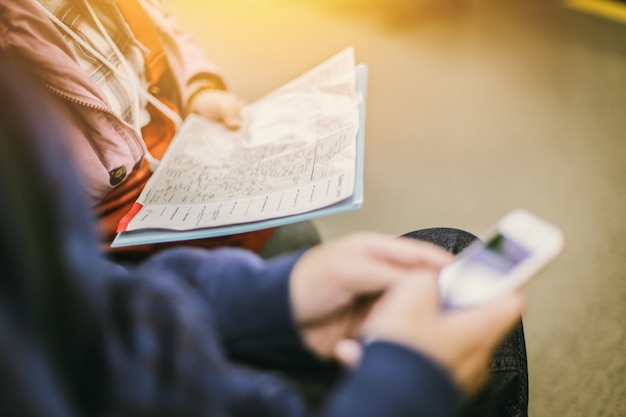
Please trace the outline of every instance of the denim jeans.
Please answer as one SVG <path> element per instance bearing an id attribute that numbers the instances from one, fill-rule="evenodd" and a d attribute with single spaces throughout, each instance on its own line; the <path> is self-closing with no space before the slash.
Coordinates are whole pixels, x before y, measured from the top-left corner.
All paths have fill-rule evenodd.
<path id="1" fill-rule="evenodd" d="M 528 417 L 528 373 L 526 348 L 522 320 L 503 340 L 495 352 L 491 365 L 490 379 L 485 387 L 474 397 L 466 401 L 462 408 L 460 415 L 470 417 Z M 462 230 L 447 228 L 431 228 L 408 233 L 403 236 L 433 243 L 456 255 L 476 239 L 473 235 Z"/>

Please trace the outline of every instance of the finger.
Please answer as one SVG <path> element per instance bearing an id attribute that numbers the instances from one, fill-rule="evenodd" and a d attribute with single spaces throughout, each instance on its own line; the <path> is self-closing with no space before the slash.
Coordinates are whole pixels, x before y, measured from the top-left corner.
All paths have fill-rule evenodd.
<path id="1" fill-rule="evenodd" d="M 410 279 L 402 281 L 398 286 L 397 291 L 403 293 L 407 299 L 406 303 L 414 303 L 413 313 L 417 317 L 427 317 L 437 314 L 440 310 L 440 300 L 437 282 L 437 273 L 434 271 L 423 270 L 418 274 L 416 274 Z"/>
<path id="2" fill-rule="evenodd" d="M 240 117 L 232 115 L 223 118 L 223 122 L 224 124 L 228 129 L 235 130 L 239 129 L 241 126 L 241 121 Z"/>
<path id="3" fill-rule="evenodd" d="M 438 316 L 440 309 L 436 273 L 424 271 L 399 281 L 388 290 L 373 307 L 362 328 L 363 334 L 369 337 L 387 339 L 403 342 L 412 347 L 422 349 L 430 353 L 439 351 L 437 345 L 431 340 L 438 329 L 433 329 L 434 324 L 439 322 Z"/>
<path id="4" fill-rule="evenodd" d="M 463 389 L 463 394 L 464 398 L 469 398 L 475 395 L 487 382 L 490 376 L 489 367 L 489 357 L 484 357 L 479 355 L 475 355 L 465 359 L 457 370 L 456 374 L 456 378 L 458 382 Z"/>
<path id="5" fill-rule="evenodd" d="M 493 347 L 519 322 L 525 306 L 525 300 L 520 290 L 515 292 L 502 296 L 484 305 L 470 309 L 459 311 L 461 320 L 466 322 L 462 325 L 471 325 L 485 343 L 492 345 Z"/>
<path id="6" fill-rule="evenodd" d="M 232 129 L 236 129 L 240 128 L 241 124 L 241 115 L 240 113 L 241 105 L 239 101 L 233 102 L 226 106 L 222 107 L 221 112 L 221 117 L 223 122 L 227 128 Z"/>
<path id="7" fill-rule="evenodd" d="M 343 339 L 338 342 L 335 347 L 334 355 L 337 360 L 342 364 L 347 367 L 353 368 L 357 366 L 361 360 L 362 354 L 362 345 L 355 340 L 351 339 Z"/>
<path id="8" fill-rule="evenodd" d="M 367 252 L 379 259 L 399 265 L 410 267 L 426 265 L 436 268 L 440 268 L 446 265 L 453 259 L 453 255 L 441 248 L 435 245 L 430 243 L 407 238 L 395 238 L 391 239 L 385 236 L 370 235 L 364 242 L 364 247 Z"/>
<path id="9" fill-rule="evenodd" d="M 351 266 L 350 277 L 350 287 L 352 293 L 361 295 L 374 294 L 385 290 L 400 281 L 407 279 L 414 279 L 425 276 L 429 276 L 432 281 L 440 269 L 432 268 L 425 266 L 409 268 L 375 260 L 366 259 Z"/>
<path id="10" fill-rule="evenodd" d="M 490 306 L 491 312 L 486 313 L 494 317 L 496 328 L 500 329 L 499 333 L 494 334 L 493 342 L 497 343 L 518 324 L 525 308 L 525 299 L 521 290 L 518 290 L 497 300 Z"/>

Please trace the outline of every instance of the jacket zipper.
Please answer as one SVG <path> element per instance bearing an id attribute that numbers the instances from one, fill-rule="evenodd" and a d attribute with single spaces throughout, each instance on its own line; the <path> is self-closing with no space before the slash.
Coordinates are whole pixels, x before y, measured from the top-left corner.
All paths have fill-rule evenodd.
<path id="1" fill-rule="evenodd" d="M 48 83 L 44 83 L 46 88 L 53 94 L 65 100 L 78 105 L 95 110 L 101 111 L 111 116 L 112 116 L 124 126 L 129 128 L 133 135 L 137 143 L 139 143 L 144 155 L 148 153 L 148 149 L 139 132 L 137 132 L 135 128 L 106 106 L 97 105 L 77 98 L 60 90 Z"/>

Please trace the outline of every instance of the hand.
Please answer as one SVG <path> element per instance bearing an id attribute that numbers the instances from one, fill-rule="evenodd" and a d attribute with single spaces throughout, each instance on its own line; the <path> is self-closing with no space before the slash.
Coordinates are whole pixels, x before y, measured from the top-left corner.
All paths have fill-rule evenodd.
<path id="1" fill-rule="evenodd" d="M 339 341 L 357 336 L 360 325 L 371 307 L 382 293 L 392 285 L 407 278 L 412 278 L 424 271 L 437 271 L 452 259 L 452 255 L 434 245 L 406 238 L 399 238 L 371 233 L 361 233 L 315 247 L 306 252 L 295 265 L 291 275 L 290 288 L 292 306 L 296 320 L 300 325 L 305 340 L 310 347 L 322 357 L 332 357 Z"/>
<path id="2" fill-rule="evenodd" d="M 503 337 L 519 322 L 524 304 L 521 293 L 510 294 L 485 305 L 467 309 L 449 310 L 442 310 L 439 303 L 437 276 L 433 271 L 424 271 L 422 276 L 404 280 L 393 286 L 377 304 L 364 324 L 363 329 L 368 338 L 383 339 L 399 343 L 419 351 L 447 368 L 458 383 L 468 395 L 474 393 L 485 381 L 488 374 L 488 364 L 496 347 Z"/>
<path id="3" fill-rule="evenodd" d="M 216 89 L 211 89 L 202 91 L 195 95 L 193 99 L 189 104 L 189 112 L 198 114 L 212 120 L 222 122 L 228 128 L 232 130 L 238 129 L 241 124 L 241 118 L 240 111 L 245 102 L 232 92 Z"/>

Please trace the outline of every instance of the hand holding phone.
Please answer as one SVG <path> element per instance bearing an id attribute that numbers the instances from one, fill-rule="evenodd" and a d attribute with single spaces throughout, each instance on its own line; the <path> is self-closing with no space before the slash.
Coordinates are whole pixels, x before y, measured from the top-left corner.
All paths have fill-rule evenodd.
<path id="1" fill-rule="evenodd" d="M 562 251 L 564 240 L 562 233 L 557 227 L 525 210 L 519 209 L 506 214 L 488 233 L 482 241 L 477 241 L 458 255 L 456 260 L 442 270 L 439 277 L 440 300 L 445 308 L 471 307 L 488 301 L 497 296 L 520 287 L 527 282 L 556 257 Z"/>

